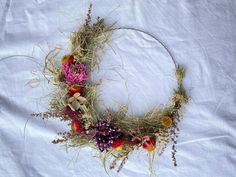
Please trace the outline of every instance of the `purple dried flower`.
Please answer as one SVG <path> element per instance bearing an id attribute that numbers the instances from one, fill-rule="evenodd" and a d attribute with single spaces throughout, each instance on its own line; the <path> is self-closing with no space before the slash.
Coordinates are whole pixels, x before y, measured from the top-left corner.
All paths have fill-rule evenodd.
<path id="1" fill-rule="evenodd" d="M 107 151 L 111 146 L 114 140 L 118 138 L 121 134 L 119 129 L 115 127 L 114 127 L 109 123 L 106 121 L 99 121 L 97 124 L 96 128 L 96 132 L 94 138 L 96 141 L 98 147 L 101 152 L 103 152 L 105 150 Z"/>
<path id="2" fill-rule="evenodd" d="M 63 64 L 62 67 L 63 73 L 65 76 L 66 82 L 69 84 L 77 84 L 79 85 L 84 83 L 88 78 L 88 70 L 85 64 L 81 63 L 72 63 L 68 64 Z"/>

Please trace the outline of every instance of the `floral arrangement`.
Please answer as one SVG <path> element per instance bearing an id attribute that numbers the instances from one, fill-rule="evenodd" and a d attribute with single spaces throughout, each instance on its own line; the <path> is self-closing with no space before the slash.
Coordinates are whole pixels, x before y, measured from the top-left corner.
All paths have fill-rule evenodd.
<path id="1" fill-rule="evenodd" d="M 130 154 L 136 150 L 143 149 L 150 153 L 158 152 L 155 156 L 161 155 L 168 143 L 172 143 L 172 158 L 175 166 L 177 165 L 175 156 L 178 133 L 178 125 L 181 115 L 181 109 L 188 101 L 188 97 L 182 83 L 185 73 L 185 69 L 179 65 L 176 65 L 176 76 L 178 83 L 177 89 L 173 91 L 169 104 L 165 107 L 153 110 L 140 117 L 127 114 L 127 106 L 122 106 L 118 111 L 108 110 L 102 113 L 97 111 L 98 100 L 97 99 L 97 88 L 101 83 L 92 83 L 90 79 L 90 74 L 99 63 L 99 52 L 108 41 L 112 33 L 116 28 L 105 24 L 104 19 L 98 17 L 96 22 L 91 23 L 91 5 L 90 7 L 85 22 L 78 30 L 72 33 L 71 38 L 71 52 L 61 58 L 61 62 L 57 63 L 58 55 L 58 51 L 55 50 L 49 53 L 46 58 L 45 71 L 51 73 L 50 83 L 54 84 L 57 88 L 51 99 L 49 112 L 39 113 L 33 113 L 32 116 L 40 117 L 44 119 L 53 118 L 57 118 L 68 123 L 71 128 L 67 132 L 59 133 L 61 137 L 52 141 L 55 144 L 60 143 L 64 143 L 69 147 L 93 147 L 99 151 L 104 163 L 110 162 L 109 168 L 113 169 L 117 167 L 118 172 L 122 169 Z"/>

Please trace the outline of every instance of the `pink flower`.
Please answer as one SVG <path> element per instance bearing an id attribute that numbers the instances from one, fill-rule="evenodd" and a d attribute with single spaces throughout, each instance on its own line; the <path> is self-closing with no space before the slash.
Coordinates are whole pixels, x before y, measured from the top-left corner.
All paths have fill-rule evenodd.
<path id="1" fill-rule="evenodd" d="M 63 73 L 65 77 L 67 83 L 70 84 L 75 84 L 80 85 L 84 83 L 88 78 L 88 71 L 86 65 L 82 63 L 73 63 L 69 64 L 62 64 L 62 67 Z"/>

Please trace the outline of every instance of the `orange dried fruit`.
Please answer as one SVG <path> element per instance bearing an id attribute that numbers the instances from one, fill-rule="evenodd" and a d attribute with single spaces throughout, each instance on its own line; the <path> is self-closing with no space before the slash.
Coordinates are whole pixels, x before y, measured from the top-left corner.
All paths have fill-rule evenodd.
<path id="1" fill-rule="evenodd" d="M 173 123 L 172 118 L 168 116 L 164 116 L 161 121 L 161 124 L 166 127 L 170 127 Z"/>

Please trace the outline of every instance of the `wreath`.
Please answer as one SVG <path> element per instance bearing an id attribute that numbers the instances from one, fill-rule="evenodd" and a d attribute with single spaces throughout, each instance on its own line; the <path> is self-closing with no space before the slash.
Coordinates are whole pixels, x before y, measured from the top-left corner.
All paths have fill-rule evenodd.
<path id="1" fill-rule="evenodd" d="M 45 72 L 51 73 L 50 82 L 57 87 L 51 98 L 50 107 L 50 112 L 34 113 L 32 115 L 43 119 L 54 118 L 58 118 L 62 121 L 67 121 L 71 127 L 68 132 L 58 133 L 61 137 L 52 141 L 53 144 L 64 143 L 69 147 L 92 147 L 98 150 L 105 164 L 107 159 L 110 163 L 109 169 L 117 168 L 117 173 L 121 170 L 128 158 L 130 153 L 138 149 L 145 149 L 149 153 L 157 152 L 156 156 L 160 156 L 164 151 L 167 144 L 172 143 L 172 159 L 175 166 L 177 165 L 175 156 L 176 152 L 176 146 L 179 129 L 178 128 L 178 123 L 181 117 L 181 108 L 187 103 L 189 98 L 183 86 L 183 79 L 185 75 L 185 69 L 174 61 L 173 57 L 165 45 L 154 36 L 144 31 L 132 28 L 115 28 L 114 25 L 107 25 L 103 18 L 98 17 L 96 21 L 92 24 L 91 10 L 92 6 L 90 5 L 85 22 L 78 30 L 72 33 L 71 38 L 71 52 L 61 58 L 61 63 L 57 64 L 58 56 L 58 50 L 51 51 L 46 57 L 45 64 Z M 97 88 L 101 83 L 92 83 L 90 79 L 90 74 L 98 65 L 100 61 L 99 53 L 108 42 L 113 31 L 122 29 L 125 30 L 134 30 L 149 35 L 162 45 L 169 54 L 175 64 L 176 72 L 176 78 L 178 82 L 177 89 L 173 90 L 173 93 L 167 106 L 156 109 L 149 112 L 142 116 L 129 115 L 127 111 L 127 106 L 121 106 L 118 111 L 108 110 L 100 113 L 97 109 L 98 105 Z"/>

